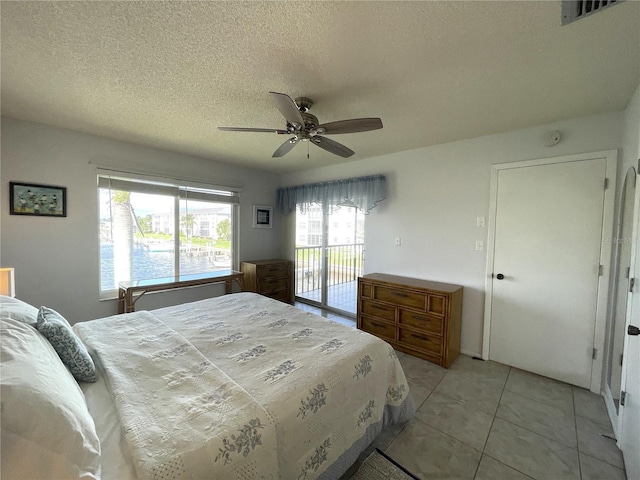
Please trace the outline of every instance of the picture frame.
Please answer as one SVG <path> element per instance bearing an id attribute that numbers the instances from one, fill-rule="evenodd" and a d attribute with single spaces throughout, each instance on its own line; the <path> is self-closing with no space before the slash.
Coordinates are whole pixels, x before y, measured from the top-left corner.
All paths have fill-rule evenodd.
<path id="1" fill-rule="evenodd" d="M 253 228 L 272 228 L 273 220 L 273 214 L 272 207 L 268 206 L 257 205 L 253 205 Z"/>
<path id="2" fill-rule="evenodd" d="M 66 187 L 55 186 L 20 182 L 10 182 L 10 215 L 17 215 L 41 216 L 54 217 L 67 217 L 66 204 Z"/>

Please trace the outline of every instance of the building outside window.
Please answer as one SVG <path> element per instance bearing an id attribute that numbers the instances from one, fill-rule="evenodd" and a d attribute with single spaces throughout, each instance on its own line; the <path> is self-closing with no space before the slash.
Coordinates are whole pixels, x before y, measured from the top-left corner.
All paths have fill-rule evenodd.
<path id="1" fill-rule="evenodd" d="M 238 203 L 238 196 L 230 191 L 198 188 L 103 176 L 99 176 L 100 232 L 100 298 L 109 298 L 116 294 L 118 281 L 142 280 L 231 269 L 237 240 L 234 236 L 234 212 Z"/>

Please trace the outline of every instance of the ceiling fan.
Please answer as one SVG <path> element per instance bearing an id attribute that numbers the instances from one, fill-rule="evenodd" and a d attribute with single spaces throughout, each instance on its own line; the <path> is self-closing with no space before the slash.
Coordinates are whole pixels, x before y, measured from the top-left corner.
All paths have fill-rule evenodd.
<path id="1" fill-rule="evenodd" d="M 251 132 L 268 132 L 293 136 L 286 141 L 273 153 L 272 157 L 282 157 L 301 141 L 308 141 L 333 154 L 346 158 L 356 153 L 344 145 L 320 135 L 328 135 L 364 132 L 383 128 L 381 118 L 361 118 L 338 121 L 320 124 L 317 117 L 307 112 L 313 104 L 312 100 L 306 97 L 299 97 L 293 100 L 286 94 L 274 92 L 269 92 L 277 108 L 287 121 L 286 129 L 249 128 L 237 127 L 218 127 L 219 130 L 226 131 Z"/>

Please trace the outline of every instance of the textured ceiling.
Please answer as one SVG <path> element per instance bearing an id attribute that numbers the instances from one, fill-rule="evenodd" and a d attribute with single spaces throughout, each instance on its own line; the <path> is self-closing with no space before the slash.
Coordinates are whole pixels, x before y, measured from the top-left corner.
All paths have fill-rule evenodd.
<path id="1" fill-rule="evenodd" d="M 624 108 L 640 81 L 640 2 L 630 0 L 564 27 L 560 27 L 560 1 L 340 2 L 1 2 L 1 114 L 279 173 L 364 158 Z M 314 99 L 311 111 L 323 123 L 355 117 L 382 117 L 383 130 L 331 137 L 357 152 L 347 160 L 311 145 L 307 160 L 307 144 L 298 145 L 282 159 L 270 156 L 286 137 L 268 133 L 220 132 L 218 126 L 284 128 L 285 122 L 268 95 L 270 90 Z"/>

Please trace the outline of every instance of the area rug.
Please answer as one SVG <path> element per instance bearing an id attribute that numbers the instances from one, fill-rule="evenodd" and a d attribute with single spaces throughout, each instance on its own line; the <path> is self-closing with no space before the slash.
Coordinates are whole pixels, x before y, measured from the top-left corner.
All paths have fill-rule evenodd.
<path id="1" fill-rule="evenodd" d="M 351 478 L 351 480 L 421 480 L 409 472 L 379 449 L 375 449 L 366 459 Z"/>

